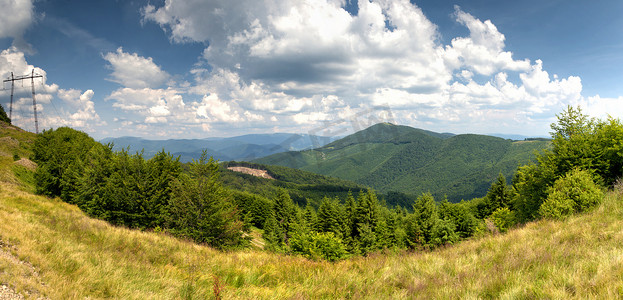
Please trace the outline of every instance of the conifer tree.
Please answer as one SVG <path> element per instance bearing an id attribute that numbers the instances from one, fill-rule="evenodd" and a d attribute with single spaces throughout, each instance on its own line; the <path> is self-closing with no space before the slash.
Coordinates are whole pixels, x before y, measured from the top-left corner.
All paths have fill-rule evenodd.
<path id="1" fill-rule="evenodd" d="M 296 218 L 297 211 L 295 205 L 286 190 L 281 190 L 277 196 L 274 201 L 273 208 L 274 215 L 277 225 L 279 234 L 280 234 L 279 238 L 280 242 L 286 245 L 289 245 L 289 240 L 293 233 L 295 228 Z"/>
<path id="2" fill-rule="evenodd" d="M 357 202 L 353 196 L 351 191 L 349 190 L 345 201 L 344 210 L 344 214 L 343 239 L 348 251 L 351 253 L 358 253 L 358 246 L 354 234 L 357 232 L 355 227 L 356 225 L 355 220 L 356 216 Z"/>
<path id="3" fill-rule="evenodd" d="M 377 248 L 378 244 L 376 230 L 379 230 L 380 215 L 379 210 L 379 204 L 376 195 L 373 191 L 369 190 L 366 192 L 360 192 L 357 202 L 354 221 L 355 225 L 355 233 L 354 237 L 359 243 L 361 251 L 365 254 L 370 252 Z"/>
<path id="4" fill-rule="evenodd" d="M 308 203 L 305 208 L 303 212 L 302 225 L 303 229 L 307 232 L 314 230 L 318 220 L 316 211 L 314 210 L 312 206 Z"/>
<path id="5" fill-rule="evenodd" d="M 1 104 L 0 107 L 0 121 L 5 122 L 9 124 L 11 124 L 11 120 L 10 120 Z"/>
<path id="6" fill-rule="evenodd" d="M 183 174 L 173 181 L 171 187 L 171 196 L 168 207 L 170 228 L 173 233 L 192 238 L 195 242 L 205 243 L 218 248 L 226 248 L 238 246 L 244 243 L 242 236 L 243 223 L 239 218 L 236 208 L 232 203 L 230 197 L 219 181 L 218 164 L 211 158 L 207 160 L 207 153 L 204 149 L 199 160 L 190 164 L 189 174 Z"/>
<path id="7" fill-rule="evenodd" d="M 282 233 L 280 229 L 274 216 L 271 214 L 266 220 L 263 226 L 264 230 L 262 237 L 263 237 L 267 244 L 266 249 L 272 250 L 276 250 L 281 249 L 281 239 Z"/>
<path id="8" fill-rule="evenodd" d="M 413 206 L 414 212 L 413 214 L 416 222 L 416 226 L 419 230 L 419 234 L 421 234 L 421 241 L 426 245 L 430 245 L 434 235 L 434 229 L 438 221 L 438 213 L 436 204 L 434 199 L 430 193 L 425 193 L 420 196 L 416 201 Z"/>
<path id="9" fill-rule="evenodd" d="M 320 232 L 330 232 L 334 233 L 338 237 L 342 237 L 343 228 L 344 224 L 342 217 L 342 213 L 339 206 L 340 206 L 336 199 L 331 199 L 324 197 L 319 207 L 317 215 L 317 224 L 316 229 Z"/>
<path id="10" fill-rule="evenodd" d="M 506 179 L 502 173 L 499 173 L 497 180 L 493 183 L 488 192 L 486 196 L 486 200 L 488 214 L 500 208 L 508 207 L 510 203 L 511 199 L 511 193 L 509 188 L 506 183 Z"/>

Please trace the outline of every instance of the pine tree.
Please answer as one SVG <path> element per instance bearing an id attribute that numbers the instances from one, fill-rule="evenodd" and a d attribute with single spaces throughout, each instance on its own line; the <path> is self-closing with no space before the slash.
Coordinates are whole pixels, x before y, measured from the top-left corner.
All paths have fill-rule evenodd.
<path id="1" fill-rule="evenodd" d="M 510 188 L 506 184 L 506 179 L 502 173 L 500 173 L 496 181 L 493 183 L 486 196 L 486 200 L 485 200 L 488 205 L 488 210 L 489 214 L 496 210 L 500 208 L 508 207 L 510 203 L 511 197 Z"/>
<path id="2" fill-rule="evenodd" d="M 11 124 L 11 120 L 10 120 L 1 104 L 0 107 L 0 121 L 5 122 L 9 124 Z"/>
<path id="3" fill-rule="evenodd" d="M 199 160 L 191 163 L 189 167 L 189 174 L 183 174 L 173 181 L 171 187 L 171 196 L 168 207 L 170 227 L 173 233 L 192 238 L 195 242 L 205 243 L 218 248 L 226 248 L 238 246 L 245 242 L 242 236 L 243 223 L 239 218 L 237 210 L 231 201 L 230 197 L 219 181 L 218 164 L 211 158 L 207 160 L 207 153 L 204 149 Z"/>
<path id="4" fill-rule="evenodd" d="M 312 206 L 308 203 L 305 208 L 303 212 L 303 222 L 302 226 L 303 228 L 306 232 L 310 232 L 315 229 L 315 225 L 317 224 L 317 220 L 318 220 L 316 211 L 314 210 Z"/>
<path id="5" fill-rule="evenodd" d="M 378 237 L 375 231 L 379 229 L 380 216 L 378 199 L 373 191 L 369 190 L 366 193 L 360 192 L 357 202 L 354 221 L 355 227 L 355 232 L 354 237 L 358 242 L 360 246 L 360 250 L 365 254 L 377 249 L 378 245 Z"/>
<path id="6" fill-rule="evenodd" d="M 280 229 L 274 216 L 271 214 L 266 220 L 263 226 L 264 231 L 262 236 L 268 245 L 264 249 L 275 250 L 281 249 L 281 239 L 282 233 Z"/>
<path id="7" fill-rule="evenodd" d="M 340 205 L 336 199 L 330 199 L 326 197 L 321 201 L 318 211 L 317 216 L 317 224 L 316 229 L 320 232 L 330 232 L 334 233 L 337 237 L 342 238 L 342 235 L 344 223 L 342 217 L 342 213 L 340 209 Z"/>
<path id="8" fill-rule="evenodd" d="M 358 253 L 358 245 L 354 235 L 356 232 L 356 225 L 355 221 L 356 215 L 357 202 L 353 196 L 351 191 L 349 190 L 345 201 L 344 210 L 344 215 L 343 240 L 346 246 L 348 251 L 353 254 Z"/>
<path id="9" fill-rule="evenodd" d="M 289 240 L 293 233 L 295 228 L 297 211 L 295 206 L 290 196 L 286 190 L 281 190 L 277 196 L 274 201 L 273 208 L 274 215 L 278 228 L 280 242 L 286 245 L 289 245 Z"/>
<path id="10" fill-rule="evenodd" d="M 413 206 L 414 212 L 414 216 L 417 227 L 421 236 L 421 243 L 422 241 L 426 247 L 431 244 L 434 234 L 434 229 L 438 221 L 438 213 L 436 204 L 434 199 L 430 193 L 425 193 L 420 196 L 416 201 Z"/>

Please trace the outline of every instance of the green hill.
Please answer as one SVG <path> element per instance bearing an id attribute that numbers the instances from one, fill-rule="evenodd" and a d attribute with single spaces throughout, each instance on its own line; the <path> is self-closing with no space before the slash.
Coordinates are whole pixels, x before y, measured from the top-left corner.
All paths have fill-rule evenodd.
<path id="1" fill-rule="evenodd" d="M 501 171 L 510 180 L 513 173 L 519 165 L 527 163 L 533 158 L 534 152 L 548 147 L 549 142 L 544 140 L 522 141 L 515 141 L 489 136 L 469 134 L 456 135 L 436 133 L 410 127 L 381 123 L 314 150 L 281 153 L 255 160 L 255 162 L 272 165 L 280 165 L 353 181 L 363 185 L 370 186 L 383 193 L 395 191 L 413 195 L 430 192 L 438 199 L 447 196 L 450 201 L 457 201 L 484 196 L 493 181 Z"/>

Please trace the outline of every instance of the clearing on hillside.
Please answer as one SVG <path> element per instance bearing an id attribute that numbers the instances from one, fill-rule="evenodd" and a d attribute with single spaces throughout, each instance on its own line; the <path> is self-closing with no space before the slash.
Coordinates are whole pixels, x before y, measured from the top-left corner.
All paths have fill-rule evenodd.
<path id="1" fill-rule="evenodd" d="M 227 169 L 237 172 L 238 172 L 251 175 L 258 177 L 269 179 L 275 179 L 265 170 L 255 169 L 246 167 L 242 167 L 238 166 L 236 167 L 227 167 Z"/>

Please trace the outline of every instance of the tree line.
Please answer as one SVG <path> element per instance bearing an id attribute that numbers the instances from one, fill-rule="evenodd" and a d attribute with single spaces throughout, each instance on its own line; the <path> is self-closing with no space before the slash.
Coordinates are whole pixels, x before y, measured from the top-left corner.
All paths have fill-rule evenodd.
<path id="1" fill-rule="evenodd" d="M 113 224 L 126 226 L 131 228 L 165 230 L 175 235 L 220 248 L 240 247 L 248 243 L 243 237 L 245 228 L 230 194 L 222 186 L 218 176 L 218 164 L 204 152 L 199 160 L 186 165 L 181 164 L 178 159 L 163 151 L 148 160 L 144 159 L 141 153 L 130 154 L 127 149 L 113 153 L 111 144 L 105 145 L 100 144 L 84 133 L 67 127 L 63 127 L 55 130 L 47 130 L 38 136 L 33 147 L 33 158 L 39 165 L 35 173 L 36 192 L 48 196 L 57 196 L 66 202 L 75 204 L 92 217 L 103 219 Z"/>

